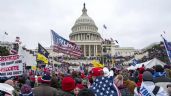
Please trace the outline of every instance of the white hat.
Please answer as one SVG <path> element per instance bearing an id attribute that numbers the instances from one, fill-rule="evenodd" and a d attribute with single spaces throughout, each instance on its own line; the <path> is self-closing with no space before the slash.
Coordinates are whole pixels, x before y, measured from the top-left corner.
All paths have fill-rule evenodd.
<path id="1" fill-rule="evenodd" d="M 109 76 L 110 75 L 109 71 L 110 70 L 106 67 L 103 68 L 104 76 Z"/>
<path id="2" fill-rule="evenodd" d="M 3 83 L 0 83 L 0 90 L 5 92 L 8 93 L 13 96 L 13 94 L 12 94 L 14 90 L 14 89 L 11 85 Z"/>
<path id="3" fill-rule="evenodd" d="M 109 76 L 114 76 L 114 73 L 112 69 L 109 73 Z"/>

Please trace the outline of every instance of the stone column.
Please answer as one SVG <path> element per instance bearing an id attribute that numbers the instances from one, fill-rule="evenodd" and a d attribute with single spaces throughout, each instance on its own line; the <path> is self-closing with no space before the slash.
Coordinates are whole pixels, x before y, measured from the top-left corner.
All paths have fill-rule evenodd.
<path id="1" fill-rule="evenodd" d="M 83 32 L 83 40 L 85 40 L 85 37 Z"/>
<path id="2" fill-rule="evenodd" d="M 94 50 L 93 48 L 94 52 L 94 56 L 96 56 L 96 49 L 94 44 Z"/>
<path id="3" fill-rule="evenodd" d="M 81 34 L 79 34 L 80 39 L 78 40 L 81 40 Z"/>
<path id="4" fill-rule="evenodd" d="M 76 40 L 78 40 L 78 33 L 76 36 Z"/>
<path id="5" fill-rule="evenodd" d="M 84 40 L 83 33 L 82 34 L 82 40 Z"/>
<path id="6" fill-rule="evenodd" d="M 96 47 L 96 55 L 97 53 L 97 45 L 95 45 Z"/>
<path id="7" fill-rule="evenodd" d="M 89 45 L 89 56 L 91 56 L 91 49 L 90 51 L 91 45 Z"/>
<path id="8" fill-rule="evenodd" d="M 84 58 L 86 55 L 86 47 L 85 46 L 87 45 L 83 45 L 84 47 L 84 51 L 83 49 L 84 54 Z"/>
<path id="9" fill-rule="evenodd" d="M 78 36 L 78 40 L 80 40 L 79 34 L 76 36 Z"/>
<path id="10" fill-rule="evenodd" d="M 93 39 L 91 38 L 92 34 L 90 34 L 90 40 Z"/>

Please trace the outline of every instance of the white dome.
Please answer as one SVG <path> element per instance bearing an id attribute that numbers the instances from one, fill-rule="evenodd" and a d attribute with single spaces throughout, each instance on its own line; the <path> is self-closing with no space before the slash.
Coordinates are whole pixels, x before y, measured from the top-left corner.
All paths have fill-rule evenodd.
<path id="1" fill-rule="evenodd" d="M 85 3 L 84 6 L 82 10 L 82 14 L 76 21 L 73 27 L 77 26 L 78 25 L 88 25 L 95 26 L 96 27 L 95 23 L 93 19 L 87 15 L 87 9 L 85 7 Z"/>
<path id="2" fill-rule="evenodd" d="M 87 15 L 82 15 L 84 16 L 81 16 L 76 20 L 75 25 L 80 24 L 88 24 L 95 25 L 94 21 L 91 19 L 92 18 Z"/>

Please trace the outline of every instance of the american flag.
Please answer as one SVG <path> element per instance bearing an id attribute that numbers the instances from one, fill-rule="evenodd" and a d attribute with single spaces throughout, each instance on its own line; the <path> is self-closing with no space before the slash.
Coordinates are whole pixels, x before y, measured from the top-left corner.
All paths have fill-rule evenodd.
<path id="1" fill-rule="evenodd" d="M 71 42 L 60 36 L 55 32 L 52 30 L 51 29 L 53 39 L 53 43 L 54 43 L 53 47 L 53 51 L 58 52 L 59 52 L 69 55 L 77 57 L 80 57 L 82 54 L 82 50 L 81 52 L 80 46 L 76 45 L 75 43 Z"/>
<path id="2" fill-rule="evenodd" d="M 93 83 L 93 84 L 90 88 L 94 93 L 96 96 L 120 96 L 120 94 L 117 87 L 116 86 L 113 81 L 114 81 L 113 78 L 114 80 L 113 76 L 109 76 L 111 77 L 97 77 Z"/>

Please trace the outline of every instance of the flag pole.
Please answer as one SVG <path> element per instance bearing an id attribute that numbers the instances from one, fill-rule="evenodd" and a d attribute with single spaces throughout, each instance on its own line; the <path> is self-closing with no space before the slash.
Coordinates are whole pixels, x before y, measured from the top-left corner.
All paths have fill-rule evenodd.
<path id="1" fill-rule="evenodd" d="M 54 56 L 52 54 L 52 73 L 54 70 Z M 53 51 L 53 45 L 52 46 L 53 39 L 52 41 L 53 36 L 52 35 L 52 31 L 51 34 L 51 47 Z M 53 53 L 55 52 L 51 52 Z"/>
<path id="2" fill-rule="evenodd" d="M 169 54 L 167 50 L 166 44 L 165 43 L 164 38 L 161 34 L 161 36 L 163 39 L 163 41 L 165 48 L 168 58 L 171 64 L 171 59 L 169 58 Z M 166 43 L 167 43 L 167 42 L 166 41 Z"/>
<path id="3" fill-rule="evenodd" d="M 54 60 L 53 62 L 54 58 L 52 55 L 52 72 L 53 74 L 54 66 Z M 51 45 L 50 46 L 52 49 L 53 51 L 52 40 L 52 31 L 51 34 Z"/>

